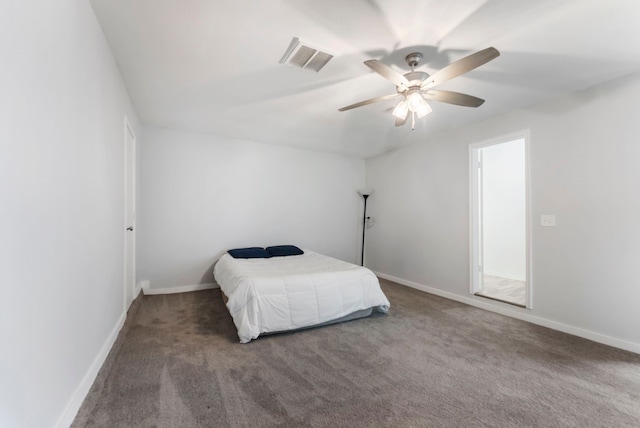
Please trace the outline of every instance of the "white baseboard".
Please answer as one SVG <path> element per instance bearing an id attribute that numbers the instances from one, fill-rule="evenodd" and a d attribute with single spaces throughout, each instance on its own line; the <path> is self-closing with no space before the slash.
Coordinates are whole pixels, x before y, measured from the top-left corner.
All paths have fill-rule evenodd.
<path id="1" fill-rule="evenodd" d="M 139 296 L 142 291 L 145 281 L 139 281 L 136 285 L 135 289 L 134 290 L 134 295 L 133 300 L 134 300 Z"/>
<path id="2" fill-rule="evenodd" d="M 378 272 L 374 272 L 378 277 L 425 292 L 480 308 L 514 318 L 590 340 L 610 346 L 640 354 L 640 344 L 613 337 L 559 322 L 533 315 L 530 309 L 521 308 L 501 302 L 488 300 L 474 295 L 463 296 L 385 274 Z"/>
<path id="3" fill-rule="evenodd" d="M 98 354 L 95 358 L 81 382 L 73 394 L 56 425 L 56 427 L 63 428 L 69 427 L 75 418 L 82 404 L 93 384 L 99 372 L 114 344 L 117 338 L 119 333 L 123 326 L 126 318 L 126 312 L 123 312 L 105 341 Z"/>
<path id="4" fill-rule="evenodd" d="M 149 281 L 143 281 L 147 286 L 142 288 L 144 295 L 152 295 L 171 294 L 188 292 L 219 288 L 219 285 L 214 283 L 201 284 L 191 285 L 186 285 L 171 287 L 155 289 L 151 288 Z"/>

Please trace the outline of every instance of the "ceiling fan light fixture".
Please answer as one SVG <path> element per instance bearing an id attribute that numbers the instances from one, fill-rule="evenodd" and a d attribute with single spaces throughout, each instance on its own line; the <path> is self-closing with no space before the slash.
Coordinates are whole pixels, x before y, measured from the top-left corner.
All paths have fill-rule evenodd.
<path id="1" fill-rule="evenodd" d="M 428 103 L 427 103 L 423 99 L 423 103 L 418 106 L 414 111 L 418 117 L 419 118 L 421 118 L 429 114 L 432 110 Z"/>
<path id="2" fill-rule="evenodd" d="M 407 102 L 403 100 L 395 107 L 392 113 L 395 117 L 401 120 L 404 120 L 407 116 L 407 114 L 409 110 L 409 106 Z"/>
<path id="3" fill-rule="evenodd" d="M 397 104 L 392 113 L 393 116 L 401 120 L 405 120 L 409 112 L 416 115 L 419 119 L 430 113 L 432 109 L 422 96 L 419 91 L 412 91 L 406 96 L 404 100 Z"/>
<path id="4" fill-rule="evenodd" d="M 409 109 L 412 111 L 417 111 L 425 102 L 424 100 L 418 91 L 412 91 L 406 96 L 406 100 L 408 104 Z"/>

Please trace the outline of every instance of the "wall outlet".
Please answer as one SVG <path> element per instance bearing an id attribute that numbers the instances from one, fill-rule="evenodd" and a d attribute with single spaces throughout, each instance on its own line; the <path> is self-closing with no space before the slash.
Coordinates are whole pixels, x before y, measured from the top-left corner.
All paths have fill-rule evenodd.
<path id="1" fill-rule="evenodd" d="M 556 222 L 555 215 L 541 215 L 541 226 L 548 227 L 552 227 L 556 226 Z"/>

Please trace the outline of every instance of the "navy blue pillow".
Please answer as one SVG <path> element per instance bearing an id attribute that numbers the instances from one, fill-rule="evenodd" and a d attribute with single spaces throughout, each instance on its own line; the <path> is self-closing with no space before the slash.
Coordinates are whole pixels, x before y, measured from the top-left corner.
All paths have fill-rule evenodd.
<path id="1" fill-rule="evenodd" d="M 278 246 L 271 246 L 266 248 L 266 251 L 273 257 L 287 256 L 296 255 L 301 255 L 305 253 L 299 248 L 293 245 L 280 245 Z"/>
<path id="2" fill-rule="evenodd" d="M 228 253 L 234 258 L 250 259 L 255 258 L 268 258 L 272 257 L 270 253 L 263 248 L 259 247 L 250 247 L 246 248 L 241 248 L 228 250 Z"/>

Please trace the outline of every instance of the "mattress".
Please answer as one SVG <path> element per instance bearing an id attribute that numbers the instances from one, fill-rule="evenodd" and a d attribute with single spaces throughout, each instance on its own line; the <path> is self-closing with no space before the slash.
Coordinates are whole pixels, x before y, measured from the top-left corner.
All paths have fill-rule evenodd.
<path id="1" fill-rule="evenodd" d="M 261 334 L 294 330 L 325 323 L 345 317 L 355 312 L 371 309 L 384 313 L 388 312 L 390 304 L 380 287 L 377 277 L 369 269 L 304 249 L 304 254 L 300 255 L 262 259 L 236 259 L 227 254 L 223 255 L 214 267 L 214 276 L 228 300 L 226 304 L 236 326 L 241 343 L 247 343 Z"/>

